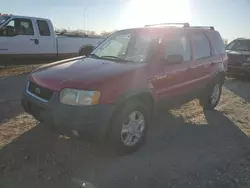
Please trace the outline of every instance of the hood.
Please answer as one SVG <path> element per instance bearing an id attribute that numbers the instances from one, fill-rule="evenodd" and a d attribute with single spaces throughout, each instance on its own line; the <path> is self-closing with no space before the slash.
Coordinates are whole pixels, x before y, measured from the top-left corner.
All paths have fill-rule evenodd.
<path id="1" fill-rule="evenodd" d="M 42 86 L 43 87 L 48 88 L 55 91 L 59 91 L 63 88 L 68 87 L 79 89 L 89 89 L 93 88 L 93 87 L 97 89 L 103 82 L 108 81 L 105 79 L 118 75 L 122 74 L 126 72 L 131 71 L 139 67 L 145 65 L 140 63 L 136 64 L 137 63 L 124 63 L 116 62 L 109 60 L 98 59 L 88 58 L 74 58 L 74 60 L 68 61 L 64 61 L 57 63 L 49 64 L 40 68 L 36 69 L 35 71 L 31 73 L 29 79 L 34 82 Z"/>
<path id="2" fill-rule="evenodd" d="M 231 55 L 250 55 L 250 51 L 237 51 L 231 50 L 227 50 L 226 52 Z"/>

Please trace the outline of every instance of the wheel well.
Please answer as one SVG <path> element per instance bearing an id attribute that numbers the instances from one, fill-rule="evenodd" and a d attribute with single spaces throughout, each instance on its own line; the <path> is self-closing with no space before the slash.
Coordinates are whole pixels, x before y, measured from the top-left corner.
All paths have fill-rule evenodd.
<path id="1" fill-rule="evenodd" d="M 129 97 L 124 100 L 120 103 L 118 105 L 115 110 L 114 114 L 113 113 L 112 120 L 114 115 L 115 116 L 115 114 L 121 110 L 125 105 L 129 105 L 129 104 L 134 102 L 132 101 L 136 101 L 138 100 L 140 101 L 148 108 L 150 116 L 152 116 L 154 109 L 155 106 L 153 97 L 150 94 L 146 93 L 140 93 L 142 94 L 137 94 Z"/>
<path id="2" fill-rule="evenodd" d="M 79 55 L 88 55 L 93 51 L 94 47 L 92 46 L 86 46 L 82 47 L 79 51 Z"/>
<path id="3" fill-rule="evenodd" d="M 128 105 L 134 102 L 135 101 L 139 100 L 140 101 L 144 104 L 145 104 L 149 111 L 150 119 L 152 118 L 155 108 L 154 100 L 152 96 L 148 93 L 140 93 L 142 94 L 137 94 L 129 97 L 125 99 L 121 102 L 118 105 L 115 109 L 113 114 L 111 118 L 110 125 L 106 133 L 106 137 L 108 135 L 112 126 L 114 118 L 116 115 L 118 113 L 123 109 L 125 105 Z"/>
<path id="4" fill-rule="evenodd" d="M 218 80 L 222 83 L 220 84 L 224 84 L 225 77 L 225 73 L 224 72 L 220 72 L 215 76 L 215 80 Z"/>

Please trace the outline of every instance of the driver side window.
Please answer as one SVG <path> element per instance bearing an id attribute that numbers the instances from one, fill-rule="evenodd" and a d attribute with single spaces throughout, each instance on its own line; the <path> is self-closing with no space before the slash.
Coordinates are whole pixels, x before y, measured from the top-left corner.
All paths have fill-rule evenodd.
<path id="1" fill-rule="evenodd" d="M 12 20 L 5 26 L 10 26 L 14 28 L 14 20 Z"/>
<path id="2" fill-rule="evenodd" d="M 191 54 L 190 41 L 185 35 L 181 34 L 177 34 L 169 39 L 165 42 L 165 59 L 167 59 L 169 55 L 182 55 L 184 61 L 188 61 L 191 60 Z"/>
<path id="3" fill-rule="evenodd" d="M 24 35 L 34 35 L 34 31 L 32 21 L 28 19 L 24 19 L 16 18 L 11 20 L 5 25 L 5 26 L 4 30 L 1 33 L 2 36 L 7 36 Z"/>

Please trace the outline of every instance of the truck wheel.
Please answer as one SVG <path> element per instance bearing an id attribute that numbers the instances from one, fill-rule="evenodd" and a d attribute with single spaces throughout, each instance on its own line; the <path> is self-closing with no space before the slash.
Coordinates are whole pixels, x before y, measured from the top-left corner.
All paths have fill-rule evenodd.
<path id="1" fill-rule="evenodd" d="M 149 112 L 147 108 L 144 104 L 139 101 L 133 101 L 133 103 L 127 103 L 121 107 L 117 113 L 115 113 L 115 116 L 112 122 L 112 128 L 110 134 L 111 141 L 117 153 L 120 154 L 130 153 L 135 151 L 139 149 L 143 144 L 145 140 L 147 129 L 149 122 Z"/>
<path id="2" fill-rule="evenodd" d="M 200 99 L 200 103 L 203 108 L 209 110 L 213 110 L 217 105 L 219 103 L 222 89 L 222 83 L 218 80 L 214 82 L 209 86 L 208 86 L 206 94 Z"/>

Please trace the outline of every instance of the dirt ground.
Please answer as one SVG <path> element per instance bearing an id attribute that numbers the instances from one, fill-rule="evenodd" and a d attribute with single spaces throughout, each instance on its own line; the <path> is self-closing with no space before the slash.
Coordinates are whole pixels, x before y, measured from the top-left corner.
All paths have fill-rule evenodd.
<path id="1" fill-rule="evenodd" d="M 197 101 L 193 101 L 177 109 L 170 111 L 161 111 L 152 124 L 147 142 L 139 151 L 127 156 L 118 156 L 109 151 L 104 145 L 91 144 L 79 139 L 63 137 L 52 132 L 42 124 L 36 125 L 36 121 L 30 116 L 24 113 L 20 104 L 21 93 L 25 84 L 27 74 L 19 75 L 14 71 L 14 76 L 7 76 L 3 74 L 0 78 L 0 188 L 7 188 L 72 188 L 72 177 L 91 182 L 99 188 L 136 188 L 140 187 L 179 188 L 193 188 L 197 187 L 206 188 L 225 188 L 250 187 L 250 81 L 228 79 L 225 84 L 221 101 L 216 111 L 212 112 L 203 112 Z"/>

